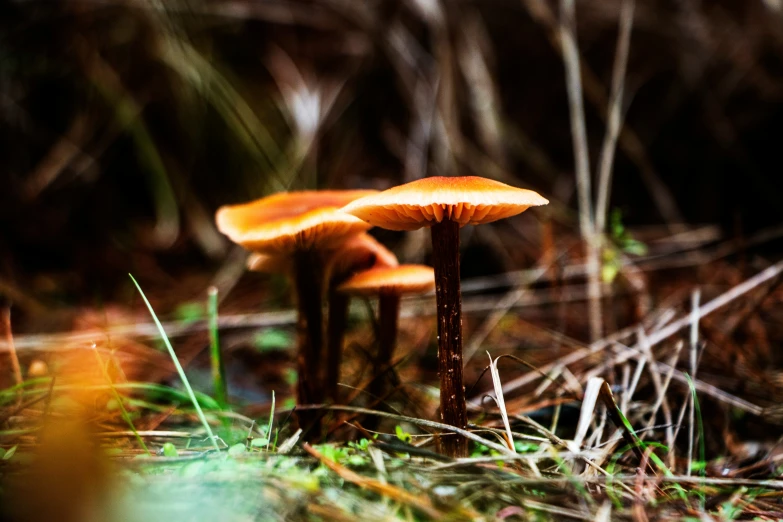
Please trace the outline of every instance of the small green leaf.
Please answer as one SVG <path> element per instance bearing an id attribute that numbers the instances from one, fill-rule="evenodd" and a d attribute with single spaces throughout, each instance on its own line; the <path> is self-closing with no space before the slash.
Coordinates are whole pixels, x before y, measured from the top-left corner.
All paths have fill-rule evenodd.
<path id="1" fill-rule="evenodd" d="M 616 208 L 611 211 L 610 218 L 610 225 L 612 237 L 615 239 L 621 239 L 625 232 L 625 228 L 622 222 L 622 213 L 620 209 Z"/>
<path id="2" fill-rule="evenodd" d="M 237 443 L 230 447 L 228 451 L 228 455 L 235 456 L 243 454 L 246 452 L 246 448 L 244 443 Z"/>
<path id="3" fill-rule="evenodd" d="M 693 461 L 691 464 L 691 470 L 694 471 L 698 471 L 705 470 L 706 468 L 706 462 L 702 461 Z"/>
<path id="4" fill-rule="evenodd" d="M 178 451 L 174 444 L 170 442 L 165 442 L 162 447 L 162 452 L 163 456 L 168 457 L 179 457 Z"/>
<path id="5" fill-rule="evenodd" d="M 349 464 L 353 466 L 362 466 L 366 464 L 367 464 L 367 459 L 364 457 L 360 455 L 352 455 L 347 458 L 348 465 Z"/>
<path id="6" fill-rule="evenodd" d="M 184 303 L 177 307 L 174 312 L 175 317 L 180 321 L 186 324 L 190 324 L 198 321 L 204 319 L 205 315 L 205 308 L 203 304 L 198 302 L 187 302 L 189 303 Z"/>
<path id="7" fill-rule="evenodd" d="M 250 446 L 254 448 L 265 447 L 269 443 L 269 439 L 264 437 L 259 437 L 261 438 L 254 438 L 251 442 Z"/>
<path id="8" fill-rule="evenodd" d="M 3 456 L 2 455 L 2 460 L 6 461 L 11 459 L 16 452 L 18 445 L 14 445 L 14 446 L 7 450 Z"/>
<path id="9" fill-rule="evenodd" d="M 356 442 L 349 442 L 348 445 L 349 447 L 360 450 L 361 451 L 367 451 L 368 448 L 370 444 L 370 440 L 366 439 L 367 438 L 363 438 Z"/>
<path id="10" fill-rule="evenodd" d="M 613 282 L 616 278 L 619 273 L 619 267 L 617 263 L 611 262 L 609 263 L 605 263 L 603 264 L 601 273 L 603 282 L 608 284 Z"/>
<path id="11" fill-rule="evenodd" d="M 395 428 L 395 432 L 398 439 L 403 442 L 410 443 L 412 439 L 412 436 L 401 428 L 398 424 Z"/>
<path id="12" fill-rule="evenodd" d="M 287 384 L 292 385 L 296 384 L 298 376 L 297 372 L 293 369 L 291 368 L 287 368 L 284 372 L 283 376 Z"/>
<path id="13" fill-rule="evenodd" d="M 524 453 L 535 452 L 539 450 L 540 446 L 535 443 L 517 440 L 514 440 L 514 447 L 518 453 Z"/>
<path id="14" fill-rule="evenodd" d="M 640 256 L 645 255 L 648 251 L 647 245 L 646 245 L 640 241 L 633 239 L 629 238 L 623 241 L 622 247 L 623 251 L 629 254 L 634 255 Z"/>
<path id="15" fill-rule="evenodd" d="M 275 328 L 267 328 L 256 335 L 253 340 L 253 344 L 257 350 L 262 352 L 279 351 L 287 350 L 293 346 L 295 341 L 294 336 L 291 331 Z"/>

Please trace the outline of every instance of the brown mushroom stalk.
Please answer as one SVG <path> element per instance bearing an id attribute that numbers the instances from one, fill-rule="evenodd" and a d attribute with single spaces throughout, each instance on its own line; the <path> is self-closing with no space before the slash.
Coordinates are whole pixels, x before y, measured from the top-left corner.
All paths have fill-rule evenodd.
<path id="1" fill-rule="evenodd" d="M 296 393 L 298 404 L 310 404 L 318 397 L 319 379 L 318 371 L 323 343 L 323 311 L 322 304 L 326 277 L 322 269 L 324 255 L 316 250 L 302 250 L 287 257 L 256 253 L 250 255 L 247 262 L 247 268 L 252 271 L 266 273 L 285 273 L 292 279 L 297 310 L 296 329 L 297 333 L 296 369 L 298 374 Z M 310 412 L 300 412 L 300 420 L 303 425 L 312 424 L 309 418 Z M 302 414 L 309 419 L 302 419 Z"/>
<path id="2" fill-rule="evenodd" d="M 389 189 L 380 193 L 356 199 L 342 209 L 378 227 L 394 230 L 413 230 L 424 227 L 432 227 L 433 260 L 435 270 L 438 331 L 441 418 L 444 423 L 463 429 L 467 428 L 467 417 L 463 376 L 461 301 L 459 277 L 459 228 L 468 224 L 477 225 L 492 222 L 521 213 L 530 207 L 547 204 L 547 200 L 533 191 L 517 188 L 495 181 L 479 177 L 429 177 Z M 468 455 L 467 439 L 450 435 L 443 439 L 442 449 L 445 454 L 454 457 L 463 457 Z"/>
<path id="3" fill-rule="evenodd" d="M 343 345 L 345 336 L 349 303 L 349 297 L 339 292 L 334 288 L 330 288 L 328 295 L 328 312 L 326 362 L 326 373 L 324 387 L 327 400 L 333 403 L 339 403 L 338 387 Z"/>
<path id="4" fill-rule="evenodd" d="M 298 377 L 297 382 L 297 404 L 311 404 L 320 402 L 319 383 L 319 371 L 323 345 L 323 303 L 325 273 L 323 273 L 321 257 L 317 251 L 306 250 L 295 253 L 293 261 L 294 281 L 298 313 L 297 326 L 298 347 L 296 356 Z M 303 425 L 310 423 L 302 421 Z"/>
<path id="5" fill-rule="evenodd" d="M 444 423 L 464 429 L 468 428 L 465 392 L 463 381 L 461 287 L 460 282 L 459 234 L 460 226 L 457 222 L 445 219 L 441 222 L 434 224 L 431 228 L 433 251 L 433 266 L 435 271 L 440 392 L 440 410 Z M 467 438 L 445 435 L 442 440 L 442 450 L 446 455 L 468 456 Z"/>
<path id="6" fill-rule="evenodd" d="M 378 317 L 378 351 L 375 363 L 375 376 L 367 390 L 375 397 L 383 397 L 387 375 L 391 369 L 394 352 L 397 343 L 399 311 L 401 298 L 398 293 L 382 293 L 379 298 Z"/>

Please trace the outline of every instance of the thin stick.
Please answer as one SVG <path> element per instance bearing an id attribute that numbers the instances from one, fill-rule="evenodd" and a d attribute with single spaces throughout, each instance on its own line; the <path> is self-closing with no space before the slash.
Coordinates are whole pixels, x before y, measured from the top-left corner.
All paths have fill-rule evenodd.
<path id="1" fill-rule="evenodd" d="M 584 110 L 580 60 L 576 40 L 576 27 L 575 0 L 560 0 L 560 35 L 563 51 L 569 107 L 573 150 L 575 164 L 578 199 L 580 231 L 586 247 L 588 282 L 588 303 L 590 340 L 595 341 L 601 337 L 602 325 L 600 302 L 601 297 L 599 255 L 600 249 L 595 236 L 595 224 L 591 202 L 591 182 Z"/>
<path id="2" fill-rule="evenodd" d="M 698 335 L 699 313 L 700 291 L 697 289 L 692 292 L 692 306 L 690 330 L 690 374 L 695 380 L 696 376 L 698 355 Z M 691 476 L 692 469 L 695 423 L 695 391 L 689 394 L 689 415 L 688 448 L 687 459 L 688 465 L 686 471 L 686 476 Z"/>
<path id="3" fill-rule="evenodd" d="M 593 230 L 593 225 L 591 201 L 591 184 L 585 120 L 580 69 L 580 60 L 576 40 L 576 27 L 575 0 L 560 0 L 560 34 L 563 50 L 570 115 L 573 151 L 575 162 L 579 209 L 579 223 L 581 233 L 584 239 L 589 238 Z"/>
<path id="4" fill-rule="evenodd" d="M 599 161 L 599 178 L 595 213 L 596 227 L 596 232 L 600 233 L 604 231 L 608 207 L 614 157 L 618 138 L 622 124 L 622 110 L 624 87 L 635 8 L 635 0 L 623 0 L 620 11 L 619 28 L 615 58 L 612 76 L 612 83 L 608 110 L 607 125 Z"/>

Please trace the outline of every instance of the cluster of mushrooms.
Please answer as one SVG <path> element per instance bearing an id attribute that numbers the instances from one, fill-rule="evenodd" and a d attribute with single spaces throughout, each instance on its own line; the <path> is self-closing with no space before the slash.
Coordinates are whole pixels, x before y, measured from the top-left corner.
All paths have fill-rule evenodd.
<path id="1" fill-rule="evenodd" d="M 252 271 L 287 273 L 294 282 L 298 313 L 297 383 L 296 398 L 299 405 L 338 401 L 337 388 L 348 301 L 351 295 L 379 296 L 379 348 L 376 360 L 376 376 L 371 382 L 369 392 L 379 396 L 383 388 L 382 376 L 390 367 L 396 342 L 400 295 L 436 290 L 440 400 L 440 415 L 443 423 L 463 429 L 468 426 L 463 375 L 461 301 L 459 259 L 459 230 L 462 226 L 484 224 L 518 214 L 533 206 L 546 205 L 548 201 L 535 192 L 479 177 L 428 177 L 380 192 L 371 190 L 305 191 L 275 194 L 250 203 L 220 208 L 216 214 L 217 227 L 233 241 L 253 252 L 248 265 Z M 399 265 L 395 256 L 366 232 L 373 226 L 399 231 L 409 231 L 425 227 L 431 227 L 434 268 L 419 265 Z M 441 452 L 452 457 L 468 456 L 467 438 L 450 436 L 441 440 Z M 303 411 L 299 415 L 300 424 L 312 426 L 317 420 Z M 324 322 L 325 307 L 329 315 Z"/>

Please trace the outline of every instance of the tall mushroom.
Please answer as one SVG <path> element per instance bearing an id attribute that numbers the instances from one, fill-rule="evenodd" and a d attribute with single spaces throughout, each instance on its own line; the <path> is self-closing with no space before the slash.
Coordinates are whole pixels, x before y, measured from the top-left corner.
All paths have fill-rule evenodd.
<path id="1" fill-rule="evenodd" d="M 443 422 L 464 429 L 468 425 L 463 380 L 461 299 L 459 264 L 459 229 L 466 224 L 478 225 L 509 217 L 521 213 L 530 207 L 547 204 L 548 200 L 533 191 L 517 188 L 484 177 L 432 177 L 422 179 L 354 200 L 342 209 L 373 225 L 392 230 L 413 230 L 424 227 L 431 227 L 431 232 L 436 285 L 440 387 L 440 414 Z M 467 440 L 461 437 L 444 437 L 442 447 L 445 454 L 456 457 L 467 456 Z"/>
<path id="2" fill-rule="evenodd" d="M 342 357 L 342 351 L 349 303 L 348 296 L 341 292 L 337 291 L 337 287 L 346 279 L 355 273 L 374 266 L 383 267 L 397 266 L 398 262 L 393 253 L 368 234 L 364 233 L 351 238 L 331 254 L 329 273 L 326 363 L 326 372 L 324 384 L 324 390 L 327 400 L 338 403 L 338 393 L 339 371 Z"/>
<path id="3" fill-rule="evenodd" d="M 402 265 L 394 267 L 377 267 L 358 273 L 339 286 L 338 290 L 346 294 L 372 297 L 379 296 L 379 310 L 378 351 L 375 362 L 375 375 L 369 387 L 369 392 L 379 398 L 383 392 L 385 373 L 390 369 L 397 338 L 399 313 L 401 296 L 425 293 L 435 289 L 434 268 L 421 265 Z"/>
<path id="4" fill-rule="evenodd" d="M 322 395 L 319 391 L 320 383 L 318 371 L 323 351 L 323 324 L 322 305 L 327 283 L 327 260 L 330 252 L 351 237 L 369 229 L 370 225 L 363 221 L 332 207 L 326 207 L 308 211 L 303 214 L 260 222 L 253 222 L 250 227 L 235 226 L 238 222 L 245 224 L 252 220 L 218 220 L 219 229 L 231 239 L 249 250 L 270 256 L 275 259 L 288 258 L 295 287 L 298 310 L 298 341 L 297 366 L 298 371 L 297 398 L 298 404 L 309 404 L 317 401 Z M 313 419 L 304 420 L 300 414 L 300 420 L 304 425 Z"/>

